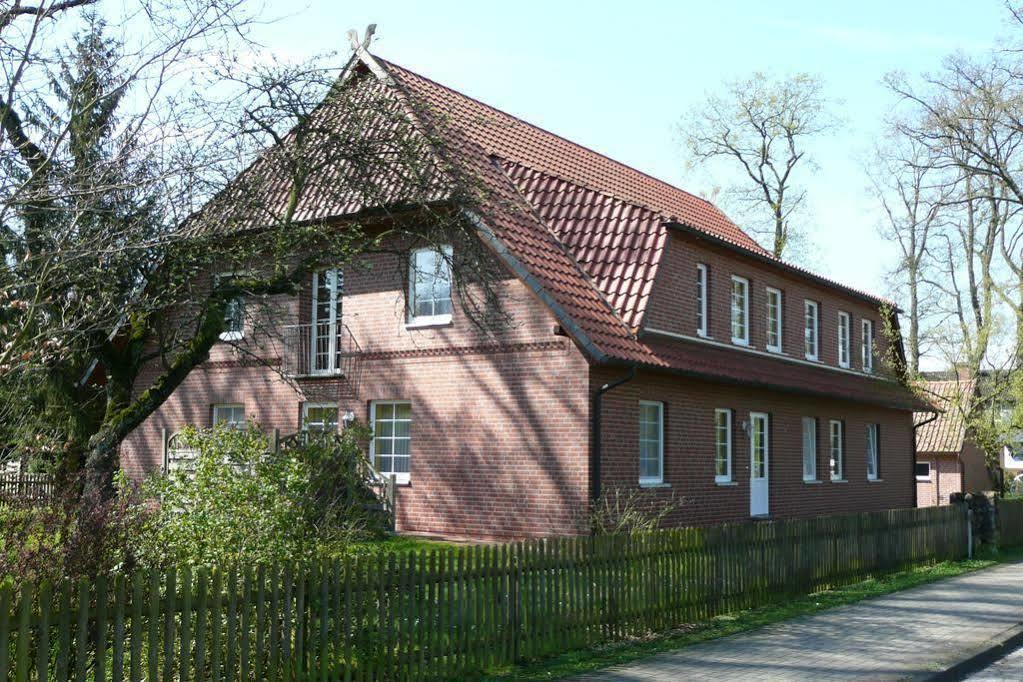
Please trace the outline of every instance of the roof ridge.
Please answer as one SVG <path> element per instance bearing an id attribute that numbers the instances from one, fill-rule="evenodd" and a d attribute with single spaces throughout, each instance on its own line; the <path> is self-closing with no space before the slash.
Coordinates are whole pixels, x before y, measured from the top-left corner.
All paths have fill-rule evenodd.
<path id="1" fill-rule="evenodd" d="M 376 59 L 390 66 L 399 68 L 440 88 L 472 101 L 481 106 L 513 119 L 518 122 L 554 137 L 577 148 L 600 157 L 608 161 L 688 196 L 701 202 L 719 212 L 723 213 L 720 208 L 710 200 L 682 188 L 674 184 L 596 150 L 522 118 L 465 93 L 457 89 L 439 82 L 427 76 L 378 55 L 373 54 Z"/>

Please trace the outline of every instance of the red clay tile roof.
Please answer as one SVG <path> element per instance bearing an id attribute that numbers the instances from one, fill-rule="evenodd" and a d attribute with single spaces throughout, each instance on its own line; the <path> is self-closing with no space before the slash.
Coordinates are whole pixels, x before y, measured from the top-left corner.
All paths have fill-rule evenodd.
<path id="1" fill-rule="evenodd" d="M 917 451 L 931 453 L 958 453 L 962 450 L 966 434 L 966 424 L 962 408 L 964 399 L 972 395 L 976 387 L 975 380 L 949 380 L 947 381 L 931 381 L 923 384 L 923 389 L 936 408 L 942 411 L 936 419 L 920 426 L 917 433 Z M 933 413 L 919 412 L 914 415 L 914 422 L 918 424 L 932 417 Z"/>

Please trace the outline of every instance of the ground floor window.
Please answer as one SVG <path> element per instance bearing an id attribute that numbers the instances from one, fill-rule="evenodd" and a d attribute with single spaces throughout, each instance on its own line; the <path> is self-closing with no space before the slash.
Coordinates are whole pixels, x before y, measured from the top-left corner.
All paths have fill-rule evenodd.
<path id="1" fill-rule="evenodd" d="M 333 403 L 304 403 L 302 411 L 302 430 L 307 432 L 326 433 L 336 433 L 338 426 L 338 406 Z"/>
<path id="2" fill-rule="evenodd" d="M 235 428 L 241 429 L 245 427 L 246 423 L 246 418 L 244 405 L 240 404 L 216 404 L 212 406 L 212 421 L 214 426 L 222 424 Z"/>
<path id="3" fill-rule="evenodd" d="M 917 481 L 927 481 L 931 480 L 931 465 L 929 461 L 915 461 L 915 473 Z"/>
<path id="4" fill-rule="evenodd" d="M 878 442 L 879 430 L 878 425 L 873 423 L 866 426 L 866 450 L 867 478 L 870 480 L 877 480 L 879 468 L 878 455 L 879 447 Z"/>
<path id="5" fill-rule="evenodd" d="M 728 409 L 716 409 L 715 414 L 715 481 L 721 483 L 731 481 L 732 475 L 732 412 Z"/>
<path id="6" fill-rule="evenodd" d="M 817 450 L 817 422 L 816 418 L 810 417 L 802 417 L 802 444 L 803 476 L 803 481 L 812 481 L 816 480 L 817 474 L 816 470 Z"/>
<path id="7" fill-rule="evenodd" d="M 640 401 L 639 410 L 639 483 L 649 485 L 663 483 L 663 403 L 650 401 Z"/>
<path id="8" fill-rule="evenodd" d="M 370 455 L 374 466 L 379 473 L 386 475 L 394 475 L 398 483 L 406 483 L 410 480 L 411 438 L 411 427 L 412 415 L 410 402 L 402 401 L 374 401 L 371 405 L 370 423 L 373 434 L 370 446 Z"/>
<path id="9" fill-rule="evenodd" d="M 830 471 L 832 480 L 842 480 L 844 477 L 844 422 L 837 420 L 830 420 Z"/>

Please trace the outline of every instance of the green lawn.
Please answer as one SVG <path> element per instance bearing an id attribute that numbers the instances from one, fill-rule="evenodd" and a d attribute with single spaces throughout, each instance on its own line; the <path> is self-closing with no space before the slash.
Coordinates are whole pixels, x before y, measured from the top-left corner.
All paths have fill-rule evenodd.
<path id="1" fill-rule="evenodd" d="M 613 643 L 571 652 L 544 660 L 528 662 L 486 678 L 494 682 L 501 680 L 549 680 L 562 678 L 624 663 L 711 639 L 727 636 L 788 619 L 886 594 L 1003 563 L 1023 559 L 1023 548 L 996 554 L 990 552 L 973 560 L 946 562 L 915 568 L 843 587 L 796 598 L 785 602 L 722 616 L 647 639 Z"/>
<path id="2" fill-rule="evenodd" d="M 434 550 L 448 550 L 460 546 L 453 543 L 407 535 L 393 535 L 383 539 L 362 541 L 353 543 L 350 548 L 353 554 L 362 555 L 389 553 L 402 554 L 412 552 Z"/>

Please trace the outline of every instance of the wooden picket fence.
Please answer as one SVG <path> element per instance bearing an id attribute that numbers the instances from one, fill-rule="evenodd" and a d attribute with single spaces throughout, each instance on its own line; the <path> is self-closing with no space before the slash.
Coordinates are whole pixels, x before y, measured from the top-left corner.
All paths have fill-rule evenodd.
<path id="1" fill-rule="evenodd" d="M 6 499 L 15 499 L 35 501 L 46 501 L 53 495 L 54 483 L 52 476 L 45 474 L 13 473 L 0 473 L 0 505 Z"/>
<path id="2" fill-rule="evenodd" d="M 1005 547 L 1014 547 L 1023 546 L 1023 498 L 995 498 L 998 533 L 998 545 Z"/>
<path id="3" fill-rule="evenodd" d="M 310 565 L 249 566 L 223 571 L 184 568 L 83 581 L 77 584 L 25 586 L 18 591 L 0 588 L 0 680 L 273 680 L 346 680 L 463 679 L 518 661 L 655 632 L 922 563 L 963 557 L 967 552 L 964 509 L 947 507 L 670 530 L 641 535 L 550 539 L 495 546 L 473 546 L 398 555 L 359 557 Z"/>

